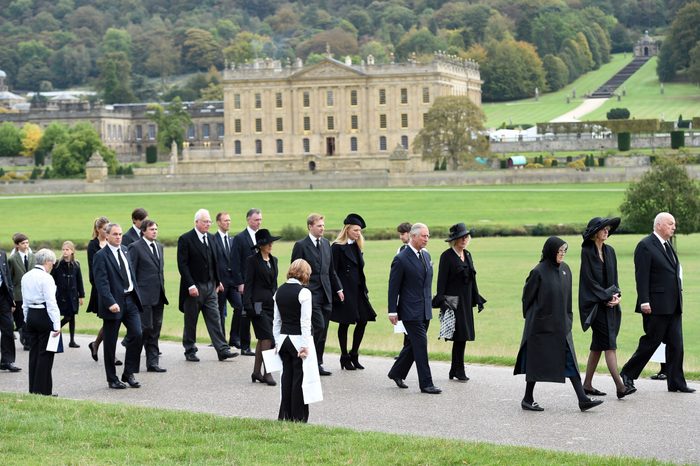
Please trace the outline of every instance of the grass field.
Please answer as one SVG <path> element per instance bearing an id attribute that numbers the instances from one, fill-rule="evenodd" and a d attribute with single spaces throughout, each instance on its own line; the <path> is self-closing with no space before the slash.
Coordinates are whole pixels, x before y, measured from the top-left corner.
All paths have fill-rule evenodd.
<path id="1" fill-rule="evenodd" d="M 345 429 L 253 419 L 227 418 L 209 415 L 59 399 L 30 395 L 0 394 L 0 423 L 3 427 L 0 455 L 5 465 L 57 464 L 252 464 L 406 465 L 411 464 L 429 465 L 462 464 L 482 465 L 505 464 L 575 465 L 601 464 L 613 465 L 666 464 L 655 460 L 562 453 L 540 449 L 370 432 L 357 432 Z"/>

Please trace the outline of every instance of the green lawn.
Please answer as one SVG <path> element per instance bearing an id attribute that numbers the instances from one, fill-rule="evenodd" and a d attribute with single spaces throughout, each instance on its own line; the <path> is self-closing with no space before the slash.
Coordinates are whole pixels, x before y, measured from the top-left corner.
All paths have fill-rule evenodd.
<path id="1" fill-rule="evenodd" d="M 626 95 L 619 103 L 615 98 L 611 99 L 598 109 L 584 117 L 589 120 L 605 119 L 607 111 L 612 108 L 623 107 L 629 109 L 632 118 L 657 118 L 669 121 L 676 121 L 681 114 L 685 120 L 700 116 L 700 89 L 697 85 L 677 83 L 664 83 L 664 94 L 660 94 L 660 85 L 656 72 L 657 58 L 654 57 L 624 83 L 622 88 L 626 90 Z"/>
<path id="2" fill-rule="evenodd" d="M 552 93 L 541 94 L 538 102 L 534 98 L 500 103 L 485 103 L 482 107 L 487 117 L 486 128 L 499 127 L 503 122 L 507 124 L 515 124 L 547 122 L 577 107 L 584 99 L 584 95 L 594 91 L 603 84 L 631 61 L 633 56 L 627 54 L 616 54 L 611 56 L 611 61 L 597 70 L 587 73 L 562 89 Z M 576 90 L 576 99 L 570 99 L 570 103 L 566 104 L 566 98 L 572 96 L 572 90 Z"/>
<path id="3" fill-rule="evenodd" d="M 0 423 L 3 427 L 0 455 L 5 465 L 82 464 L 309 464 L 346 465 L 351 464 L 383 465 L 506 464 L 575 465 L 602 464 L 617 465 L 666 464 L 655 460 L 573 454 L 530 448 L 370 432 L 357 432 L 346 429 L 252 419 L 227 418 L 218 416 L 89 402 L 56 399 L 27 394 L 0 394 Z"/>

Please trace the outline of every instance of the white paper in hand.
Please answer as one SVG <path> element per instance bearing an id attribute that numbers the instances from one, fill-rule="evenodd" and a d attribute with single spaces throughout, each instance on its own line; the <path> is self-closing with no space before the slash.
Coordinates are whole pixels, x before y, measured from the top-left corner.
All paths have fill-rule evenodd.
<path id="1" fill-rule="evenodd" d="M 47 345 L 46 350 L 46 351 L 53 352 L 58 352 L 58 348 L 59 342 L 61 339 L 61 335 L 60 333 L 56 333 L 54 337 L 54 331 L 51 331 Z"/>
<path id="2" fill-rule="evenodd" d="M 394 333 L 402 333 L 407 334 L 404 324 L 399 319 L 394 327 Z"/>
<path id="3" fill-rule="evenodd" d="M 277 353 L 275 349 L 263 350 L 262 354 L 266 372 L 276 372 L 282 370 L 282 363 L 281 359 Z"/>

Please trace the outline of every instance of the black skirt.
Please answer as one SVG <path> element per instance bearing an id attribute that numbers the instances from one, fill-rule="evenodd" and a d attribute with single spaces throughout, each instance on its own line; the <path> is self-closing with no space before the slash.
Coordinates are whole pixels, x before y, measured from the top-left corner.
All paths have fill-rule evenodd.
<path id="1" fill-rule="evenodd" d="M 597 351 L 616 350 L 616 333 L 610 331 L 608 320 L 609 316 L 607 315 L 612 311 L 601 305 L 597 313 L 595 318 L 591 324 L 592 338 L 590 348 L 591 351 Z"/>
<path id="2" fill-rule="evenodd" d="M 252 314 L 250 318 L 254 331 L 257 340 L 274 340 L 273 331 L 273 317 L 274 311 L 267 310 L 263 309 L 262 313 L 259 315 Z"/>

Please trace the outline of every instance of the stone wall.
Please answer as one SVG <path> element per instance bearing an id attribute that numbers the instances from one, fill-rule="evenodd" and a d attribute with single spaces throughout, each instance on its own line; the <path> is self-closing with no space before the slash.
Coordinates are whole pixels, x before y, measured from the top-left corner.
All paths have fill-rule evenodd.
<path id="1" fill-rule="evenodd" d="M 608 138 L 591 138 L 582 136 L 581 138 L 573 137 L 569 138 L 561 136 L 535 141 L 491 142 L 491 151 L 495 153 L 541 152 L 576 151 L 588 152 L 593 151 L 617 150 L 617 139 L 615 134 Z M 632 135 L 631 144 L 632 149 L 653 148 L 671 148 L 670 135 L 646 136 L 642 135 Z M 684 144 L 688 147 L 700 147 L 700 132 L 686 132 Z"/>

